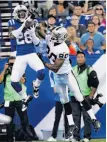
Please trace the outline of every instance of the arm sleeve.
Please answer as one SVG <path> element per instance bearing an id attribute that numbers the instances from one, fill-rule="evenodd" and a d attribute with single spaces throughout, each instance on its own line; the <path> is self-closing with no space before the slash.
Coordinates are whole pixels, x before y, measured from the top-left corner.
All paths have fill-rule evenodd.
<path id="1" fill-rule="evenodd" d="M 38 46 L 40 42 L 40 40 L 36 35 L 34 32 L 32 35 L 32 37 L 34 45 Z"/>
<path id="2" fill-rule="evenodd" d="M 92 72 L 88 75 L 88 86 L 91 87 L 97 88 L 99 84 L 99 79 L 98 79 L 96 71 L 92 70 L 94 71 L 90 71 Z"/>

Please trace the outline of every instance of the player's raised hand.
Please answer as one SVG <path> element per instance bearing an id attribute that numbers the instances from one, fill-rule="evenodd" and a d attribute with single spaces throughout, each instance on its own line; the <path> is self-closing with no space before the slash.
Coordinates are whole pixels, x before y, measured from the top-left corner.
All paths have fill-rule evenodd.
<path id="1" fill-rule="evenodd" d="M 32 17 L 30 16 L 26 19 L 25 23 L 25 27 L 28 29 L 30 29 L 31 26 L 34 25 L 34 20 L 30 18 Z"/>
<path id="2" fill-rule="evenodd" d="M 32 26 L 28 29 L 27 28 L 27 32 L 28 30 L 31 35 L 35 34 L 36 26 L 34 25 Z"/>
<path id="3" fill-rule="evenodd" d="M 30 29 L 34 34 L 35 32 L 36 26 L 34 25 L 30 27 Z"/>

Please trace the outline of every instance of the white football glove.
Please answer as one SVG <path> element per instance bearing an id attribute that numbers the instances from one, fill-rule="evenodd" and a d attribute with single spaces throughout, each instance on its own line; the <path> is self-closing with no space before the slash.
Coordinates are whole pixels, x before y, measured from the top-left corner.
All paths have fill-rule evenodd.
<path id="1" fill-rule="evenodd" d="M 30 26 L 30 29 L 27 30 L 32 37 L 32 38 L 34 45 L 38 45 L 40 43 L 40 39 L 36 36 L 35 30 L 36 28 L 34 24 L 31 28 Z"/>
<path id="2" fill-rule="evenodd" d="M 29 27 L 31 28 L 26 30 L 31 34 L 29 35 L 35 35 L 35 32 L 36 28 L 34 24 L 32 27 Z"/>

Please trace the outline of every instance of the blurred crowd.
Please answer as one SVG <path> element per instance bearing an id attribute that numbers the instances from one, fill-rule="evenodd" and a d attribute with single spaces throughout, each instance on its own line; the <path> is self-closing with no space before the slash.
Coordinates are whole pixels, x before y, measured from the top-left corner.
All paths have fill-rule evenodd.
<path id="1" fill-rule="evenodd" d="M 72 55 L 76 55 L 76 54 L 78 50 L 82 50 L 85 54 L 91 55 L 96 54 L 102 54 L 106 52 L 106 39 L 105 41 L 106 33 L 106 1 L 98 1 L 84 0 L 86 1 L 80 0 L 75 0 L 77 1 L 69 0 L 70 1 L 62 0 L 52 0 L 54 1 L 46 0 L 35 1 L 33 0 L 23 0 L 18 3 L 23 4 L 29 9 L 34 9 L 35 14 L 37 14 L 37 19 L 39 24 L 43 22 L 45 23 L 45 24 L 48 28 L 48 30 L 52 29 L 52 27 L 57 26 L 63 26 L 67 28 L 68 34 L 67 43 L 69 47 L 71 56 Z M 46 44 L 45 40 L 41 39 L 43 44 Z"/>
<path id="2" fill-rule="evenodd" d="M 39 17 L 38 19 L 39 23 L 45 20 L 46 23 L 48 23 L 48 27 L 51 28 L 55 26 L 63 26 L 67 28 L 68 34 L 67 44 L 69 45 L 70 53 L 73 55 L 75 55 L 78 50 L 83 50 L 85 54 L 91 55 L 94 54 L 101 54 L 105 53 L 106 43 L 105 39 L 106 31 L 106 2 L 104 1 L 92 1 L 88 0 L 84 1 L 76 0 L 78 1 L 67 1 L 61 0 L 53 1 L 52 6 L 48 7 L 50 6 L 47 7 L 47 1 L 33 1 L 35 2 L 23 0 L 22 3 L 28 7 L 35 7 L 36 11 L 38 11 Z"/>

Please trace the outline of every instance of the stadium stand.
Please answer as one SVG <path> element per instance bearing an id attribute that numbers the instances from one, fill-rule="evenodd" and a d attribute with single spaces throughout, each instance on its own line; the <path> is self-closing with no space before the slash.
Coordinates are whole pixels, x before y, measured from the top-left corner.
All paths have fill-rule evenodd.
<path id="1" fill-rule="evenodd" d="M 10 45 L 8 33 L 8 27 L 7 23 L 8 25 L 8 21 L 12 16 L 12 12 L 14 8 L 18 3 L 17 1 L 7 1 L 9 2 L 5 1 L 0 1 L 0 46 L 1 44 L 0 51 L 0 56 L 5 57 L 9 56 L 10 54 L 11 48 L 10 50 Z"/>
<path id="2" fill-rule="evenodd" d="M 14 7 L 18 4 L 22 2 L 21 0 L 20 1 L 12 0 L 14 1 L 10 0 L 9 1 L 5 0 L 7 1 L 0 1 L 0 47 L 1 45 L 0 50 L 0 56 L 5 57 L 9 56 L 11 51 L 9 39 L 8 32 L 8 23 L 7 23 L 10 18 L 12 18 L 12 14 Z M 59 16 L 57 20 L 58 22 L 58 24 L 56 23 L 58 25 L 63 25 L 64 27 L 64 23 L 70 23 L 68 22 L 70 19 L 68 21 L 68 15 L 65 19 L 67 20 L 62 20 L 62 24 L 60 21 L 61 18 Z M 85 20 L 86 22 L 87 15 L 82 14 L 81 18 L 82 17 L 86 17 L 81 20 L 83 21 Z M 37 7 L 41 4 L 41 1 L 39 1 L 36 3 L 36 7 Z M 48 10 L 52 8 L 53 6 L 50 8 L 48 8 Z M 44 17 L 43 15 L 42 18 Z M 39 2 L 40 4 L 38 4 Z M 67 22 L 64 22 L 65 21 Z M 104 29 L 104 26 L 103 27 Z M 105 30 L 104 31 L 105 33 Z"/>

